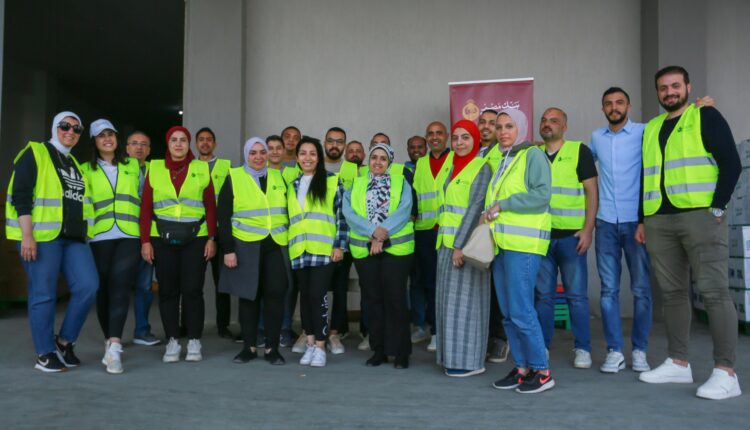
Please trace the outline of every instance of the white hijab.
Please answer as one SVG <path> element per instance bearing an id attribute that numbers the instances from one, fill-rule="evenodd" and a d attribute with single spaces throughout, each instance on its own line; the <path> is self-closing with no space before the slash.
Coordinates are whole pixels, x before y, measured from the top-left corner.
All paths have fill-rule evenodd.
<path id="1" fill-rule="evenodd" d="M 83 124 L 83 123 L 79 116 L 72 112 L 68 111 L 64 111 L 57 114 L 54 118 L 52 122 L 51 131 L 51 138 L 48 142 L 52 144 L 58 151 L 67 157 L 69 155 L 72 148 L 67 147 L 60 142 L 57 137 L 57 131 L 58 125 L 64 118 L 68 117 L 72 117 L 78 120 L 79 124 Z"/>

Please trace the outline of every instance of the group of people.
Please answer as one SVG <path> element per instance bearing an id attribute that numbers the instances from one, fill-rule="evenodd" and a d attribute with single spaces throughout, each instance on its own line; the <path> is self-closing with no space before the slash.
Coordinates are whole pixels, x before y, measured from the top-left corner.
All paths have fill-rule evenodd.
<path id="1" fill-rule="evenodd" d="M 592 367 L 586 253 L 595 239 L 597 267 L 602 282 L 601 311 L 608 352 L 600 371 L 614 374 L 626 367 L 619 301 L 621 257 L 625 253 L 634 298 L 631 367 L 645 383 L 693 383 L 687 348 L 690 322 L 689 271 L 706 306 L 714 342 L 714 372 L 696 395 L 717 400 L 741 394 L 734 366 L 737 336 L 736 315 L 727 287 L 727 224 L 723 216 L 741 169 L 730 128 L 709 98 L 689 103 L 690 81 L 686 69 L 674 65 L 656 72 L 655 83 L 659 101 L 666 112 L 644 125 L 629 120 L 630 98 L 622 88 L 611 87 L 602 94 L 602 108 L 609 125 L 593 132 L 589 143 L 566 140 L 567 114 L 554 106 L 543 111 L 538 130 L 544 143 L 528 142 L 528 118 L 518 109 L 484 110 L 476 122 L 463 119 L 448 127 L 436 120 L 406 142 L 410 161 L 398 164 L 388 135 L 377 132 L 367 150 L 359 141 L 349 141 L 343 128 L 330 127 L 322 143 L 291 126 L 268 138 L 251 138 L 244 144 L 242 166 L 215 157 L 216 135 L 207 127 L 195 134 L 199 160 L 190 149 L 192 133 L 178 125 L 166 132 L 166 158 L 146 162 L 150 141 L 144 133 L 133 132 L 122 146 L 114 125 L 104 118 L 90 123 L 91 158 L 81 165 L 70 153 L 84 131 L 81 119 L 70 111 L 55 116 L 49 142 L 30 142 L 16 157 L 6 205 L 8 238 L 16 241 L 29 281 L 29 316 L 39 370 L 55 373 L 80 364 L 73 347 L 94 299 L 105 342 L 104 364 L 109 373 L 122 373 L 122 333 L 133 287 L 150 283 L 153 264 L 158 282 L 159 308 L 167 344 L 163 362 L 181 360 L 181 330 L 188 339 L 185 361 L 201 361 L 204 318 L 203 284 L 207 264 L 211 260 L 217 296 L 218 334 L 244 343 L 234 362 L 245 363 L 257 358 L 260 348 L 269 364 L 285 364 L 279 348 L 292 345 L 301 365 L 326 366 L 326 353 L 344 353 L 342 339 L 348 332 L 346 297 L 351 266 L 356 268 L 362 293 L 361 348 L 373 351 L 365 365 L 378 367 L 392 359 L 395 369 L 408 368 L 413 343 L 427 340 L 446 376 L 467 377 L 485 372 L 485 361 L 502 362 L 511 354 L 514 368 L 492 386 L 521 393 L 539 393 L 555 386 L 549 364 L 559 272 L 569 310 L 574 339 L 573 367 Z M 669 358 L 652 370 L 646 358 L 652 318 L 651 269 L 663 295 Z M 489 269 L 466 259 L 463 252 L 480 224 L 488 224 L 496 254 Z M 58 273 L 63 272 L 72 295 L 58 336 L 53 333 Z M 241 334 L 235 338 L 229 329 L 229 297 L 238 296 Z M 143 344 L 158 343 L 147 322 L 136 322 L 136 338 Z M 295 342 L 291 324 L 298 297 L 302 332 Z"/>

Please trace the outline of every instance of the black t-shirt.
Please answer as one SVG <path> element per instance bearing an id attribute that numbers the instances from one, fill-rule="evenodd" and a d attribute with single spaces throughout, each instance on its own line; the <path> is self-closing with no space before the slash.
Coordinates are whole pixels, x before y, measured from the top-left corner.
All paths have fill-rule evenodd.
<path id="1" fill-rule="evenodd" d="M 85 241 L 87 234 L 87 224 L 83 217 L 83 207 L 84 185 L 82 174 L 76 167 L 71 158 L 63 155 L 50 143 L 45 144 L 61 183 L 63 191 L 62 200 L 63 215 L 62 228 L 58 238 L 74 240 Z M 33 192 L 37 179 L 37 167 L 33 152 L 29 148 L 14 165 L 13 197 L 12 202 L 19 216 L 24 215 L 30 215 L 33 208 Z"/>
<path id="2" fill-rule="evenodd" d="M 587 145 L 581 144 L 579 148 L 578 164 L 576 170 L 579 182 L 582 182 L 588 179 L 597 177 L 598 174 L 593 156 Z M 575 229 L 570 230 L 564 229 L 551 229 L 551 239 L 559 239 L 574 235 L 579 230 Z M 559 151 L 552 154 L 546 153 L 551 163 L 553 162 Z"/>

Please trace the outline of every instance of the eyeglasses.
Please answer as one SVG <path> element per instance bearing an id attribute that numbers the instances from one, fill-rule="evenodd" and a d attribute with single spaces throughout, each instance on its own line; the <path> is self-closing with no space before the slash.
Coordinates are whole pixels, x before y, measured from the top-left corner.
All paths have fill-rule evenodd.
<path id="1" fill-rule="evenodd" d="M 65 121 L 61 121 L 58 125 L 58 126 L 62 131 L 66 132 L 72 129 L 74 133 L 80 135 L 84 131 L 84 127 L 80 125 L 72 125 L 69 123 Z"/>
<path id="2" fill-rule="evenodd" d="M 340 145 L 345 143 L 345 141 L 344 139 L 340 139 L 326 138 L 326 143 L 329 143 L 334 144 L 332 143 L 338 144 Z"/>
<path id="3" fill-rule="evenodd" d="M 126 144 L 128 145 L 135 146 L 139 146 L 143 148 L 149 147 L 150 145 L 149 143 L 145 142 L 130 142 Z"/>

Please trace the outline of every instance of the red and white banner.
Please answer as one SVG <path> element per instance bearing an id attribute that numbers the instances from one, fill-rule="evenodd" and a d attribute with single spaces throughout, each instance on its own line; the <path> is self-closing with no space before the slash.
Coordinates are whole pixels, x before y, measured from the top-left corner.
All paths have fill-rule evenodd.
<path id="1" fill-rule="evenodd" d="M 477 122 L 482 111 L 489 109 L 499 111 L 503 109 L 519 109 L 526 114 L 529 124 L 527 140 L 533 141 L 533 78 L 459 82 L 449 83 L 451 125 L 462 118 Z"/>

